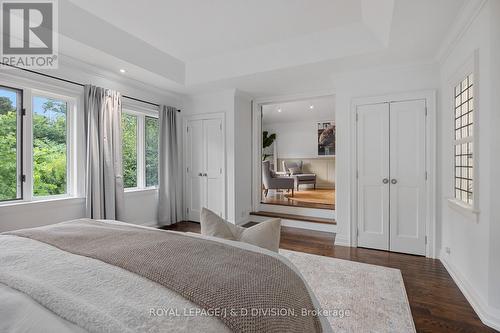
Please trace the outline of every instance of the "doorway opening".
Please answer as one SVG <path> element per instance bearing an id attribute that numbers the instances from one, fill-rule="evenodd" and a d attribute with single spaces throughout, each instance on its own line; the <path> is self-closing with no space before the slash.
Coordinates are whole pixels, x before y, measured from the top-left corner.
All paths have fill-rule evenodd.
<path id="1" fill-rule="evenodd" d="M 325 96 L 281 103 L 270 103 L 261 106 L 261 164 L 261 177 L 260 204 L 332 210 L 335 210 L 336 186 L 335 188 L 336 136 L 335 113 L 335 100 L 333 96 Z"/>

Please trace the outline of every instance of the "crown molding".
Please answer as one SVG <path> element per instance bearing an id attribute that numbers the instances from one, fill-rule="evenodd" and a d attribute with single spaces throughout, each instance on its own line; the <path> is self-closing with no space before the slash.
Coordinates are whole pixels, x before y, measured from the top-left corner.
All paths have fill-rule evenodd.
<path id="1" fill-rule="evenodd" d="M 452 51 L 470 27 L 487 2 L 489 0 L 472 0 L 470 1 L 466 1 L 462 7 L 455 21 L 451 27 L 436 55 L 435 60 L 440 64 L 444 63 Z"/>

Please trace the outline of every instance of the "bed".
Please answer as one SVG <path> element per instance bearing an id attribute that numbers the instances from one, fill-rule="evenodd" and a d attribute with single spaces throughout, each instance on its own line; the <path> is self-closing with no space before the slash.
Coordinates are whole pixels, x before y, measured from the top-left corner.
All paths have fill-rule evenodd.
<path id="1" fill-rule="evenodd" d="M 148 228 L 115 221 L 80 219 L 37 228 L 21 230 L 0 234 L 0 331 L 43 332 L 287 332 L 332 332 L 331 327 L 325 317 L 317 314 L 320 307 L 314 294 L 296 267 L 280 254 L 247 244 L 200 235 Z"/>

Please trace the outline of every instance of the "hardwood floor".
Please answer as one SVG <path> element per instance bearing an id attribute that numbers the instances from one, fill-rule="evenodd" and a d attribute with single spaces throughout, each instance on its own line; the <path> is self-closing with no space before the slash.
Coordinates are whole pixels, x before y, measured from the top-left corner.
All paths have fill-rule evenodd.
<path id="1" fill-rule="evenodd" d="M 482 323 L 439 260 L 430 259 L 423 257 L 359 248 L 342 247 L 333 245 L 334 235 L 327 233 L 286 227 L 282 227 L 281 241 L 280 248 L 371 264 L 395 268 L 401 270 L 413 317 L 418 332 L 497 332 Z M 182 222 L 165 229 L 187 232 L 199 232 L 200 228 L 199 223 L 189 222 Z"/>

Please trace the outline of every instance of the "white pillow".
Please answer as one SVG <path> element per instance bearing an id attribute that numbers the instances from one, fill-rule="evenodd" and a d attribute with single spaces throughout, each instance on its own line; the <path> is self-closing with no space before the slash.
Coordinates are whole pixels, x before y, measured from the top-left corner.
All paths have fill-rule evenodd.
<path id="1" fill-rule="evenodd" d="M 254 245 L 276 252 L 279 250 L 280 237 L 281 219 L 273 219 L 262 222 L 248 228 L 241 227 L 233 224 L 226 221 L 216 214 L 206 208 L 202 208 L 201 217 L 201 234 L 230 240 L 239 241 Z"/>

